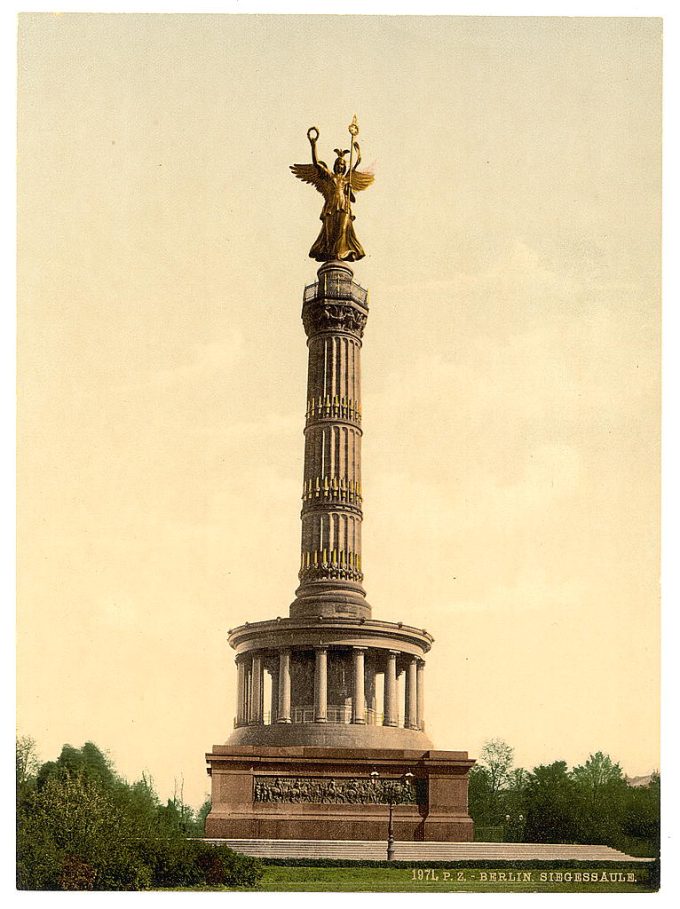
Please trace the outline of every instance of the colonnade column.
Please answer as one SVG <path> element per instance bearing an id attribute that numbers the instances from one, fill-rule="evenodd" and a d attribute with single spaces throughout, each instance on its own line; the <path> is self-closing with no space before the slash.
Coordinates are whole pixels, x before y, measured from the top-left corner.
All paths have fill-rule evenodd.
<path id="1" fill-rule="evenodd" d="M 418 728 L 422 730 L 424 727 L 424 677 L 425 661 L 419 658 L 417 666 L 417 720 Z"/>
<path id="2" fill-rule="evenodd" d="M 398 711 L 397 678 L 396 663 L 398 652 L 390 650 L 387 655 L 387 660 L 385 672 L 384 693 L 384 725 L 389 726 L 398 726 Z"/>
<path id="3" fill-rule="evenodd" d="M 272 665 L 270 670 L 271 676 L 270 710 L 270 723 L 273 724 L 277 721 L 278 712 L 279 666 L 278 661 Z"/>
<path id="4" fill-rule="evenodd" d="M 353 703 L 352 722 L 356 724 L 365 724 L 366 720 L 365 705 L 365 666 L 364 655 L 367 647 L 353 647 L 354 679 L 352 705 Z"/>
<path id="5" fill-rule="evenodd" d="M 291 678 L 290 661 L 291 657 L 290 650 L 286 649 L 280 651 L 279 658 L 278 699 L 278 710 L 277 723 L 291 723 Z"/>
<path id="6" fill-rule="evenodd" d="M 327 648 L 324 647 L 315 649 L 315 672 L 314 695 L 314 721 L 318 723 L 323 723 L 327 722 Z"/>
<path id="7" fill-rule="evenodd" d="M 237 725 L 243 725 L 247 722 L 246 699 L 246 664 L 243 657 L 236 659 L 237 669 L 237 713 L 236 717 Z"/>
<path id="8" fill-rule="evenodd" d="M 252 655 L 252 699 L 250 707 L 250 713 L 249 722 L 255 724 L 261 724 L 263 719 L 263 674 L 262 655 L 257 652 Z"/>
<path id="9" fill-rule="evenodd" d="M 412 655 L 407 667 L 406 686 L 405 721 L 405 728 L 418 729 L 417 691 L 417 672 L 418 658 Z"/>
<path id="10" fill-rule="evenodd" d="M 375 653 L 369 655 L 365 661 L 366 671 L 366 694 L 367 708 L 371 713 L 371 718 L 367 717 L 367 723 L 377 724 L 376 715 L 378 711 L 376 700 L 376 668 Z"/>

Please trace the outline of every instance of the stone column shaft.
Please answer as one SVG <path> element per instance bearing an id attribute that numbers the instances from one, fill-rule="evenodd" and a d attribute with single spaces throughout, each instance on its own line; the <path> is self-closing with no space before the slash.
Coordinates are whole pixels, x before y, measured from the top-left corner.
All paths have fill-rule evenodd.
<path id="1" fill-rule="evenodd" d="M 424 660 L 419 660 L 417 670 L 417 716 L 418 728 L 422 730 L 424 727 L 424 674 L 425 664 Z"/>
<path id="2" fill-rule="evenodd" d="M 246 702 L 246 665 L 244 659 L 237 659 L 237 725 L 242 725 L 247 721 Z"/>
<path id="3" fill-rule="evenodd" d="M 302 316 L 309 348 L 302 501 L 300 584 L 290 613 L 292 617 L 330 615 L 340 611 L 333 595 L 342 595 L 343 613 L 370 618 L 370 609 L 362 586 L 361 541 L 362 505 L 361 482 L 361 443 L 360 352 L 364 327 L 368 316 L 366 291 L 352 280 L 352 270 L 345 262 L 323 263 L 318 272 L 318 281 L 305 290 Z"/>
<path id="4" fill-rule="evenodd" d="M 352 722 L 356 724 L 365 724 L 366 720 L 365 703 L 365 663 L 364 656 L 366 648 L 362 647 L 353 647 L 354 676 L 353 689 L 353 707 Z"/>
<path id="5" fill-rule="evenodd" d="M 244 723 L 249 724 L 251 720 L 252 690 L 252 655 L 244 657 L 245 674 L 244 679 Z"/>
<path id="6" fill-rule="evenodd" d="M 290 669 L 291 657 L 290 650 L 281 650 L 279 656 L 278 716 L 277 723 L 291 723 L 291 667 Z"/>
<path id="7" fill-rule="evenodd" d="M 376 725 L 376 713 L 379 712 L 378 709 L 376 694 L 376 672 L 375 653 L 372 658 L 366 660 L 366 665 L 367 673 L 366 677 L 367 697 L 367 708 L 372 711 L 372 718 L 370 721 Z M 367 715 L 367 722 L 370 720 Z"/>
<path id="8" fill-rule="evenodd" d="M 250 722 L 256 724 L 261 724 L 263 720 L 263 674 L 262 658 L 261 654 L 256 652 L 252 658 L 252 699 L 250 715 Z"/>
<path id="9" fill-rule="evenodd" d="M 413 729 L 418 729 L 417 702 L 417 669 L 418 659 L 414 655 L 410 660 L 408 664 L 406 679 L 405 727 Z"/>
<path id="10" fill-rule="evenodd" d="M 318 648 L 315 652 L 315 686 L 314 709 L 314 722 L 323 723 L 327 722 L 327 648 Z"/>
<path id="11" fill-rule="evenodd" d="M 271 682 L 270 705 L 270 723 L 272 724 L 276 723 L 278 712 L 279 667 L 278 663 L 271 668 Z"/>
<path id="12" fill-rule="evenodd" d="M 397 651 L 388 651 L 385 673 L 384 694 L 384 725 L 389 726 L 398 726 L 398 698 L 396 662 L 397 658 Z"/>

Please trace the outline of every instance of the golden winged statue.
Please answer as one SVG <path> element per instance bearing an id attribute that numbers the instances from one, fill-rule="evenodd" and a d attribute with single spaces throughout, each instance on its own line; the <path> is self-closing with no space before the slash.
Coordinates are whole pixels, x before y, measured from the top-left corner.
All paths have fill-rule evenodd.
<path id="1" fill-rule="evenodd" d="M 322 228 L 309 253 L 310 257 L 321 262 L 333 260 L 356 261 L 364 257 L 365 253 L 355 234 L 353 225 L 354 217 L 350 208 L 355 199 L 354 192 L 366 189 L 374 180 L 375 175 L 357 170 L 361 160 L 359 144 L 356 140 L 358 129 L 355 116 L 349 128 L 351 136 L 351 149 L 335 148 L 336 158 L 332 171 L 317 156 L 316 148 L 319 132 L 315 126 L 306 131 L 311 147 L 312 164 L 292 164 L 290 168 L 296 177 L 314 186 L 323 196 L 325 201 L 320 217 Z M 348 171 L 345 155 L 351 155 Z M 356 152 L 356 162 L 352 162 Z"/>

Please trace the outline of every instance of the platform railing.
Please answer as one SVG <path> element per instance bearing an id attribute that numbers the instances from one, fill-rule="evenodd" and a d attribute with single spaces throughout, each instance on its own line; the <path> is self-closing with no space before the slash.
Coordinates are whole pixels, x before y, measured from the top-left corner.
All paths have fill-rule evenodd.
<path id="1" fill-rule="evenodd" d="M 352 705 L 327 705 L 326 722 L 330 724 L 347 725 L 352 725 Z M 312 724 L 316 722 L 315 709 L 311 704 L 292 708 L 290 721 L 294 724 Z M 365 707 L 365 725 L 376 726 L 382 726 L 384 722 L 384 713 L 369 707 Z M 271 711 L 264 711 L 261 720 L 258 724 L 243 722 L 239 722 L 235 717 L 232 725 L 236 728 L 247 725 L 270 725 L 277 720 L 272 718 Z M 399 713 L 397 727 L 404 727 L 404 715 Z M 419 729 L 424 731 L 425 723 L 421 722 Z"/>
<path id="2" fill-rule="evenodd" d="M 339 279 L 334 276 L 325 275 L 322 280 L 306 286 L 304 290 L 304 302 L 308 303 L 315 299 L 322 297 L 330 299 L 353 299 L 365 306 L 367 299 L 367 290 L 355 282 L 347 279 Z"/>

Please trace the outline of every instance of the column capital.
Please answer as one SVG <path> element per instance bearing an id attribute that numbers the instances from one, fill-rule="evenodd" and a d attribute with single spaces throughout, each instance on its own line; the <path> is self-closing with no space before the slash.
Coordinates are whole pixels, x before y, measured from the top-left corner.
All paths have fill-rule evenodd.
<path id="1" fill-rule="evenodd" d="M 366 652 L 369 648 L 370 647 L 364 645 L 351 645 L 353 651 L 361 651 Z"/>

